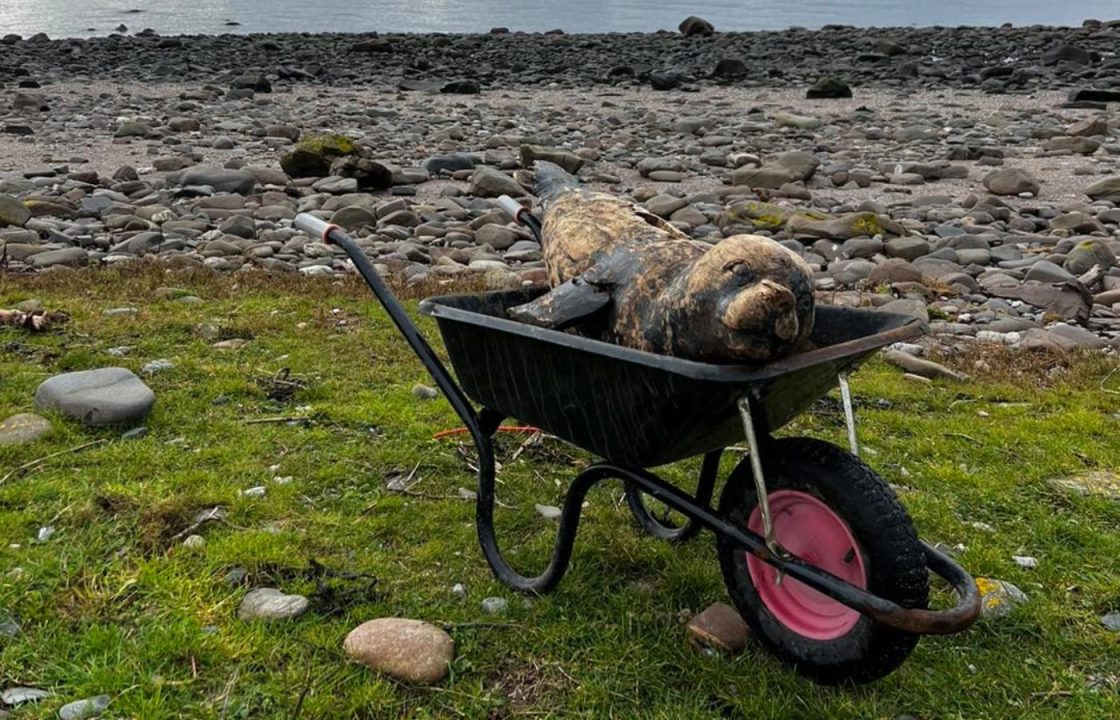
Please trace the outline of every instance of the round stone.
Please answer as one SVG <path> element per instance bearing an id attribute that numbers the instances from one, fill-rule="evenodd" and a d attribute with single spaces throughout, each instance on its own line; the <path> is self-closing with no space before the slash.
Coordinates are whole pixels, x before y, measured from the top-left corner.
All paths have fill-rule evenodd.
<path id="1" fill-rule="evenodd" d="M 350 658 L 372 669 L 386 674 L 398 680 L 419 685 L 429 685 L 437 683 L 447 675 L 450 663 L 454 656 L 454 641 L 445 631 L 426 622 L 401 618 L 380 618 L 363 623 L 348 634 L 343 643 L 343 649 Z"/>
<path id="2" fill-rule="evenodd" d="M 0 422 L 0 445 L 12 445 L 29 443 L 39 439 L 50 432 L 52 427 L 48 420 L 38 415 L 26 413 L 12 416 Z"/>
<path id="3" fill-rule="evenodd" d="M 155 401 L 155 394 L 129 369 L 112 367 L 63 374 L 48 379 L 38 387 L 35 397 L 35 408 L 40 411 L 53 410 L 91 426 L 110 425 L 143 419 L 149 414 Z"/>

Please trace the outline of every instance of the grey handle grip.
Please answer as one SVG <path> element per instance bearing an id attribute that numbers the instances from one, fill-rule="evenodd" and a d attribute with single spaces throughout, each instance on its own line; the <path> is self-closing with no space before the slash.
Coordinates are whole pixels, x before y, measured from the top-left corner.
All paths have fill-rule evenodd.
<path id="1" fill-rule="evenodd" d="M 293 222 L 294 227 L 310 235 L 314 238 L 327 242 L 326 233 L 331 226 L 328 222 L 308 213 L 301 213 L 296 216 Z"/>
<path id="2" fill-rule="evenodd" d="M 502 195 L 497 200 L 497 205 L 515 220 L 520 221 L 520 214 L 526 211 L 526 208 L 512 198 L 506 195 Z"/>

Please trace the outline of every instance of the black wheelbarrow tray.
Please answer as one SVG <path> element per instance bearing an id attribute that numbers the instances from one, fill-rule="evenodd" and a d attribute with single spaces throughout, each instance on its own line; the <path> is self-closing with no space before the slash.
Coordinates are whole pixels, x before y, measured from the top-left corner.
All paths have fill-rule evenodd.
<path id="1" fill-rule="evenodd" d="M 847 375 L 880 348 L 924 333 L 924 325 L 914 317 L 863 310 L 818 305 L 811 350 L 760 366 L 713 365 L 652 354 L 509 320 L 504 310 L 537 297 L 544 288 L 429 298 L 420 304 L 420 311 L 435 318 L 457 379 L 453 379 L 359 247 L 338 228 L 310 215 L 300 215 L 295 225 L 343 248 L 464 423 L 478 452 L 477 530 L 483 552 L 497 579 L 518 591 L 543 592 L 553 589 L 568 569 L 585 495 L 601 479 L 623 480 L 628 504 L 641 528 L 657 537 L 680 543 L 706 528 L 714 532 L 724 578 L 732 599 L 757 638 L 774 653 L 820 683 L 867 682 L 891 672 L 907 658 L 921 634 L 951 634 L 969 627 L 979 615 L 981 597 L 971 576 L 947 556 L 917 539 L 912 523 L 888 485 L 860 460 Z M 506 417 L 530 423 L 603 459 L 579 473 L 566 494 L 553 554 L 546 570 L 534 578 L 517 573 L 503 558 L 494 531 L 495 463 L 492 438 Z M 810 438 L 774 438 L 774 433 L 839 384 L 851 451 Z M 651 468 L 703 454 L 696 495 L 690 495 L 651 472 Z M 723 451 L 746 438 L 749 453 L 728 476 L 717 510 L 711 503 Z M 928 610 L 929 573 L 941 576 L 955 590 L 955 608 Z M 688 518 L 680 527 L 653 517 L 642 497 L 649 495 Z"/>

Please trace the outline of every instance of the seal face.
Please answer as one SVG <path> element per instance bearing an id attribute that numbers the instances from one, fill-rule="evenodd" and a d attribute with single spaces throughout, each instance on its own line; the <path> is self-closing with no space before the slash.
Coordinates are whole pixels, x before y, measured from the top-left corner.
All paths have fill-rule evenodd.
<path id="1" fill-rule="evenodd" d="M 814 306 L 810 269 L 796 253 L 768 238 L 752 235 L 732 236 L 712 245 L 690 239 L 665 221 L 620 198 L 579 189 L 574 178 L 547 163 L 537 163 L 538 193 L 545 202 L 543 229 L 544 257 L 553 289 L 535 301 L 508 310 L 512 318 L 557 330 L 575 326 L 585 335 L 650 352 L 714 363 L 764 362 L 793 352 L 808 339 L 813 327 Z"/>

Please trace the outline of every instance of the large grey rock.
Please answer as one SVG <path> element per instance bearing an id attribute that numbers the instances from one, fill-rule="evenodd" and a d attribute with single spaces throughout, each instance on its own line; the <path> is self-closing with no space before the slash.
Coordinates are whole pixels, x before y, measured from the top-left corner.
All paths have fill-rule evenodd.
<path id="1" fill-rule="evenodd" d="M 0 446 L 7 445 L 23 444 L 33 442 L 51 431 L 51 424 L 47 419 L 35 414 L 17 414 L 0 422 Z"/>
<path id="2" fill-rule="evenodd" d="M 874 285 L 905 282 L 923 282 L 923 276 L 921 271 L 903 259 L 892 259 L 877 265 L 868 278 L 869 282 Z"/>
<path id="3" fill-rule="evenodd" d="M 68 703 L 59 709 L 59 720 L 88 720 L 102 714 L 109 706 L 111 699 L 108 695 L 101 695 Z"/>
<path id="4" fill-rule="evenodd" d="M 37 253 L 29 257 L 28 261 L 34 268 L 44 268 L 56 266 L 77 266 L 84 265 L 88 262 L 89 252 L 83 248 L 71 247 Z"/>
<path id="5" fill-rule="evenodd" d="M 803 215 L 795 215 L 786 222 L 786 230 L 795 237 L 806 237 L 834 239 L 845 239 L 857 236 L 903 235 L 903 228 L 888 217 L 871 212 L 858 212 L 819 220 Z"/>
<path id="6" fill-rule="evenodd" d="M 1093 155 L 1100 147 L 1100 143 L 1089 138 L 1060 136 L 1049 139 L 1043 143 L 1044 150 L 1055 153 L 1067 153 L 1085 155 Z"/>
<path id="7" fill-rule="evenodd" d="M 990 172 L 983 180 L 984 186 L 991 192 L 996 195 L 1012 196 L 1026 193 L 1037 195 L 1041 187 L 1039 182 L 1031 173 L 1024 169 L 1015 167 L 1007 167 Z"/>
<path id="8" fill-rule="evenodd" d="M 476 163 L 474 158 L 468 155 L 460 153 L 456 153 L 449 155 L 440 155 L 428 157 L 422 162 L 421 166 L 431 174 L 438 174 L 441 172 L 453 172 L 473 169 Z"/>
<path id="9" fill-rule="evenodd" d="M 0 193 L 0 227 L 4 227 L 9 225 L 22 227 L 32 216 L 31 210 L 22 202 L 16 198 L 8 194 Z"/>
<path id="10" fill-rule="evenodd" d="M 1025 276 L 1025 280 L 1030 281 L 1036 281 L 1046 283 L 1066 282 L 1075 279 L 1071 273 L 1059 266 L 1047 260 L 1042 260 L 1033 264 L 1027 272 Z"/>
<path id="11" fill-rule="evenodd" d="M 929 321 L 928 309 L 926 303 L 921 300 L 906 298 L 898 298 L 876 308 L 883 312 L 894 313 L 913 316 L 925 322 Z"/>
<path id="12" fill-rule="evenodd" d="M 1110 201 L 1116 203 L 1120 203 L 1120 176 L 1103 179 L 1094 183 L 1085 189 L 1085 194 L 1094 200 L 1099 200 Z"/>
<path id="13" fill-rule="evenodd" d="M 758 167 L 743 167 L 733 172 L 731 177 L 733 185 L 742 185 L 754 188 L 777 189 L 788 183 L 798 180 L 799 176 L 795 171 L 784 165 L 771 163 Z"/>
<path id="14" fill-rule="evenodd" d="M 1106 341 L 1096 334 L 1079 326 L 1057 323 L 1047 328 L 1050 333 L 1064 339 L 1076 348 L 1101 349 L 1107 347 Z"/>
<path id="15" fill-rule="evenodd" d="M 374 227 L 377 225 L 377 219 L 373 211 L 359 206 L 348 206 L 340 209 L 335 212 L 330 219 L 330 223 L 349 230 L 365 226 Z"/>
<path id="16" fill-rule="evenodd" d="M 475 234 L 476 241 L 480 244 L 487 244 L 496 250 L 505 250 L 510 248 L 520 237 L 517 232 L 505 226 L 494 224 L 491 224 L 482 226 Z"/>
<path id="17" fill-rule="evenodd" d="M 243 620 L 275 620 L 295 618 L 303 614 L 309 608 L 309 600 L 305 597 L 298 595 L 288 595 L 272 588 L 261 588 L 252 590 L 245 595 L 238 610 L 238 617 Z"/>
<path id="18" fill-rule="evenodd" d="M 551 162 L 559 166 L 569 173 L 577 173 L 583 165 L 583 159 L 573 153 L 563 150 L 527 144 L 520 146 L 520 156 L 522 166 L 527 168 L 532 166 L 537 160 Z"/>
<path id="19" fill-rule="evenodd" d="M 524 196 L 526 192 L 518 182 L 508 175 L 489 167 L 480 167 L 472 174 L 470 185 L 470 193 L 478 197 L 497 197 L 503 195 L 508 195 L 514 197 Z"/>
<path id="20" fill-rule="evenodd" d="M 111 367 L 62 374 L 46 380 L 38 387 L 35 397 L 35 408 L 40 411 L 56 411 L 92 426 L 108 425 L 129 422 L 145 418 L 150 412 L 155 401 L 155 395 L 136 375 L 126 368 Z"/>
<path id="21" fill-rule="evenodd" d="M 454 655 L 454 641 L 445 631 L 426 622 L 401 618 L 380 618 L 363 623 L 348 634 L 343 643 L 343 649 L 350 658 L 373 669 L 405 682 L 421 685 L 432 685 L 443 679 L 447 674 Z"/>
<path id="22" fill-rule="evenodd" d="M 256 177 L 250 172 L 210 166 L 197 166 L 184 171 L 178 176 L 178 184 L 193 186 L 208 186 L 219 192 L 225 192 L 241 194 L 248 194 L 252 192 L 256 182 Z"/>
<path id="23" fill-rule="evenodd" d="M 924 238 L 915 236 L 908 236 L 892 239 L 886 243 L 886 249 L 887 255 L 893 258 L 901 258 L 907 260 L 913 260 L 923 256 L 930 252 L 930 247 L 928 242 Z"/>
<path id="24" fill-rule="evenodd" d="M 715 32 L 714 27 L 711 23 L 697 16 L 690 16 L 681 22 L 678 28 L 681 33 L 687 36 L 710 36 Z"/>
<path id="25" fill-rule="evenodd" d="M 790 170 L 799 179 L 805 181 L 809 180 L 814 174 L 820 165 L 820 161 L 813 153 L 802 151 L 792 151 L 781 154 L 776 160 L 776 163 Z"/>
<path id="26" fill-rule="evenodd" d="M 1073 274 L 1079 276 L 1097 266 L 1106 271 L 1117 264 L 1117 258 L 1107 244 L 1101 240 L 1089 239 L 1079 243 L 1068 253 L 1063 265 L 1064 269 Z"/>
<path id="27" fill-rule="evenodd" d="M 931 379 L 943 378 L 958 381 L 966 381 L 968 377 L 938 363 L 913 356 L 907 353 L 897 350 L 887 350 L 882 353 L 882 357 L 885 361 L 910 373 Z"/>

